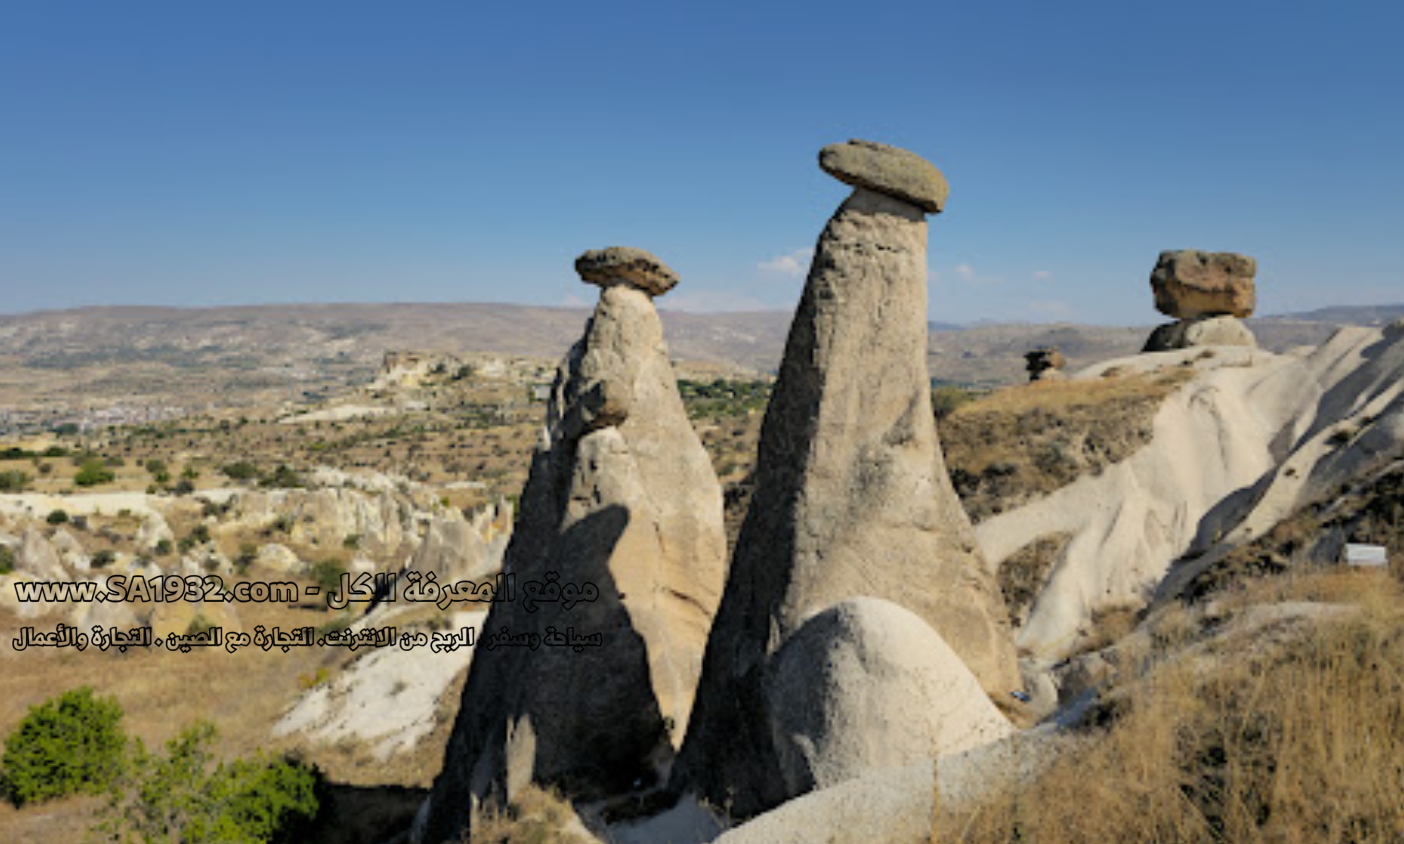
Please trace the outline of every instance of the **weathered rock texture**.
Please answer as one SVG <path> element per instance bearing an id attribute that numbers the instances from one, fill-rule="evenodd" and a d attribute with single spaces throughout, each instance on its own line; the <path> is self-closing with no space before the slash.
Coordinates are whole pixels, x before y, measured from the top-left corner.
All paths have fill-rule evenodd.
<path id="1" fill-rule="evenodd" d="M 1232 315 L 1241 319 L 1252 315 L 1256 303 L 1255 283 L 1256 263 L 1252 258 L 1234 253 L 1208 253 L 1195 250 L 1162 251 L 1150 278 L 1156 307 L 1160 312 L 1177 319 L 1189 319 L 1204 316 Z"/>
<path id="2" fill-rule="evenodd" d="M 655 256 L 644 250 L 628 247 L 612 247 L 601 250 L 591 250 L 578 257 L 575 265 L 577 271 L 586 282 L 604 287 L 622 284 L 636 288 L 652 296 L 662 295 L 672 289 L 678 282 L 678 276 Z"/>
<path id="3" fill-rule="evenodd" d="M 933 165 L 909 151 L 879 143 L 859 140 L 825 146 L 819 154 L 819 166 L 827 173 L 851 186 L 865 188 L 909 203 L 928 213 L 938 213 L 943 210 L 949 191 L 944 175 Z"/>
<path id="4" fill-rule="evenodd" d="M 558 603 L 541 604 L 530 613 L 522 600 L 494 604 L 484 632 L 545 633 L 548 627 L 603 636 L 603 646 L 577 652 L 562 647 L 476 649 L 440 777 L 415 832 L 415 841 L 457 840 L 474 800 L 511 798 L 528 781 L 555 783 L 575 797 L 628 788 L 638 780 L 654 781 L 671 758 L 688 721 L 708 630 L 724 584 L 725 552 L 721 491 L 707 455 L 688 421 L 663 341 L 661 325 L 648 294 L 630 285 L 607 285 L 583 337 L 558 369 L 544 435 L 523 494 L 521 515 L 506 554 L 505 569 L 515 575 L 519 589 L 556 571 L 562 584 L 596 584 L 599 600 L 566 610 Z"/>
<path id="5" fill-rule="evenodd" d="M 907 608 L 932 626 L 989 689 L 1003 695 L 1019 686 L 1007 615 L 946 472 L 935 428 L 926 363 L 926 222 L 919 206 L 859 187 L 835 213 L 820 238 L 761 433 L 754 498 L 740 532 L 723 601 L 711 633 L 692 726 L 674 772 L 674 784 L 747 816 L 787 798 L 774 742 L 767 725 L 764 689 L 773 654 L 811 615 L 845 599 L 862 595 L 884 598 Z"/>
<path id="6" fill-rule="evenodd" d="M 872 598 L 852 598 L 811 617 L 776 654 L 767 684 L 768 718 L 775 741 L 783 783 L 791 797 L 848 780 L 875 769 L 907 765 L 942 754 L 960 752 L 1007 737 L 1013 728 L 981 689 L 975 677 L 931 627 L 908 610 L 890 602 Z"/>
<path id="7" fill-rule="evenodd" d="M 1159 352 L 1203 346 L 1221 345 L 1255 347 L 1257 343 L 1255 337 L 1245 324 L 1236 317 L 1226 316 L 1200 317 L 1165 324 L 1156 328 L 1149 337 L 1144 348 L 1143 352 Z"/>

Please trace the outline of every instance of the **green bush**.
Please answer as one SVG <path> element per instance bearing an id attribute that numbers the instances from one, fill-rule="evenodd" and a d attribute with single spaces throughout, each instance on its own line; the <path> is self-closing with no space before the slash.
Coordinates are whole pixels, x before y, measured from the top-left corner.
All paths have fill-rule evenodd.
<path id="1" fill-rule="evenodd" d="M 50 512 L 46 518 L 47 523 L 54 525 L 61 524 L 69 522 L 69 515 L 63 509 L 57 509 Z"/>
<path id="2" fill-rule="evenodd" d="M 247 461 L 241 461 L 225 465 L 219 471 L 232 480 L 255 480 L 260 478 L 262 473 L 256 465 Z"/>
<path id="3" fill-rule="evenodd" d="M 945 419 L 958 408 L 974 399 L 974 395 L 967 389 L 953 385 L 942 385 L 935 387 L 932 391 L 932 398 L 934 413 L 938 420 Z"/>
<path id="4" fill-rule="evenodd" d="M 264 478 L 261 482 L 261 486 L 272 488 L 298 488 L 307 486 L 305 481 L 297 471 L 284 464 L 280 464 L 271 475 Z"/>
<path id="5" fill-rule="evenodd" d="M 0 492 L 21 492 L 32 482 L 33 478 L 25 472 L 17 470 L 0 471 Z"/>
<path id="6" fill-rule="evenodd" d="M 131 777 L 124 777 L 94 830 L 104 840 L 158 844 L 283 844 L 306 840 L 318 813 L 325 785 L 319 772 L 287 757 L 272 761 L 262 756 L 217 763 L 209 749 L 218 733 L 210 722 L 199 722 L 168 743 L 165 757 L 147 753 L 139 743 L 133 753 Z"/>
<path id="7" fill-rule="evenodd" d="M 5 742 L 3 784 L 6 795 L 16 806 L 43 801 L 75 793 L 97 793 L 107 788 L 121 770 L 126 739 L 120 725 L 122 710 L 114 698 L 94 698 L 90 687 L 79 687 L 34 707 Z"/>
<path id="8" fill-rule="evenodd" d="M 0 545 L 0 575 L 9 574 L 14 570 L 14 565 L 15 561 L 13 552 L 9 546 Z"/>
<path id="9" fill-rule="evenodd" d="M 84 461 L 74 479 L 74 483 L 80 486 L 87 487 L 109 483 L 114 480 L 115 475 L 101 459 L 90 459 Z"/>
<path id="10" fill-rule="evenodd" d="M 340 559 L 333 557 L 315 563 L 311 569 L 310 574 L 314 581 L 321 587 L 324 594 L 339 590 L 341 585 L 341 575 L 347 572 L 347 567 Z"/>

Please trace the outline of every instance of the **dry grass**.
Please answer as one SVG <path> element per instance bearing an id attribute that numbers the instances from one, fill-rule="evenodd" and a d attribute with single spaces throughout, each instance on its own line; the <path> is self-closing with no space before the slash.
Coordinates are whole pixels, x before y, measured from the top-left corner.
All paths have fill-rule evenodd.
<path id="1" fill-rule="evenodd" d="M 1315 623 L 1306 633 L 1272 648 L 1249 648 L 1236 659 L 1216 661 L 1213 672 L 1192 660 L 1165 660 L 1131 688 L 1121 705 L 1037 780 L 992 798 L 975 813 L 945 819 L 942 841 L 979 842 L 1037 841 L 1041 844 L 1101 844 L 1105 842 L 1213 842 L 1295 844 L 1309 842 L 1397 842 L 1404 839 L 1404 597 L 1393 579 L 1331 572 L 1254 582 L 1244 601 L 1325 599 L 1353 601 L 1360 611 Z"/>
<path id="2" fill-rule="evenodd" d="M 588 844 L 590 840 L 579 821 L 571 804 L 557 792 L 528 785 L 506 810 L 493 807 L 481 808 L 473 813 L 471 832 L 461 839 L 466 844 Z"/>
<path id="3" fill-rule="evenodd" d="M 952 480 L 973 520 L 978 521 L 1070 484 L 1084 474 L 1097 473 L 1112 464 L 1124 460 L 1152 439 L 1154 417 L 1165 397 L 1193 375 L 1188 369 L 1169 372 L 1078 381 L 1043 381 L 1002 389 L 960 407 L 940 423 L 940 434 Z"/>
<path id="4" fill-rule="evenodd" d="M 1063 532 L 1041 537 L 1016 551 L 1000 564 L 997 574 L 997 578 L 1011 622 L 1017 628 L 1025 622 L 1036 598 L 1043 588 L 1054 564 L 1072 538 L 1072 534 Z"/>

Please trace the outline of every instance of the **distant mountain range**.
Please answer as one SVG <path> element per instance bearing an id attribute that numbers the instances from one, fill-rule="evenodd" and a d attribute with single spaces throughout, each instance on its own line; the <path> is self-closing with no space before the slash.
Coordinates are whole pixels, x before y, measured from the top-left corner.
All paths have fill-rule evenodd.
<path id="1" fill-rule="evenodd" d="M 485 352 L 556 359 L 580 334 L 589 310 L 498 304 L 309 304 L 209 308 L 101 307 L 0 316 L 0 406 L 50 400 L 204 400 L 230 404 L 266 394 L 293 397 L 351 382 L 370 381 L 386 350 Z M 1058 345 L 1073 368 L 1139 350 L 1152 325 L 1133 326 L 931 323 L 930 367 L 933 378 L 945 381 L 994 384 L 1023 379 L 1023 352 L 1038 346 Z M 663 310 L 662 315 L 671 352 L 676 359 L 763 372 L 772 371 L 782 355 L 790 312 L 696 314 Z M 1381 325 L 1404 315 L 1404 305 L 1329 308 L 1250 320 L 1262 346 L 1275 351 L 1321 342 L 1340 324 Z"/>

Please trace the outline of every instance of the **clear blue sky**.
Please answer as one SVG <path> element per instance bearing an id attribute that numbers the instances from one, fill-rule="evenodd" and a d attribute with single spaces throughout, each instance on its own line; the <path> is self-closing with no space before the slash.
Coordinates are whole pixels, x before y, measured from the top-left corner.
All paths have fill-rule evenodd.
<path id="1" fill-rule="evenodd" d="M 197 305 L 301 301 L 505 301 L 555 305 L 594 298 L 570 270 L 579 251 L 618 243 L 652 249 L 682 274 L 684 283 L 660 305 L 698 309 L 793 308 L 802 281 L 794 270 L 847 190 L 816 168 L 821 145 L 854 137 L 891 142 L 925 155 L 947 173 L 952 199 L 930 228 L 933 320 L 1156 322 L 1146 279 L 1160 249 L 1188 247 L 1245 252 L 1259 258 L 1260 312 L 1404 300 L 1404 15 L 1397 4 L 1252 2 L 694 3 L 255 2 L 0 0 L 0 313 L 109 303 Z"/>

